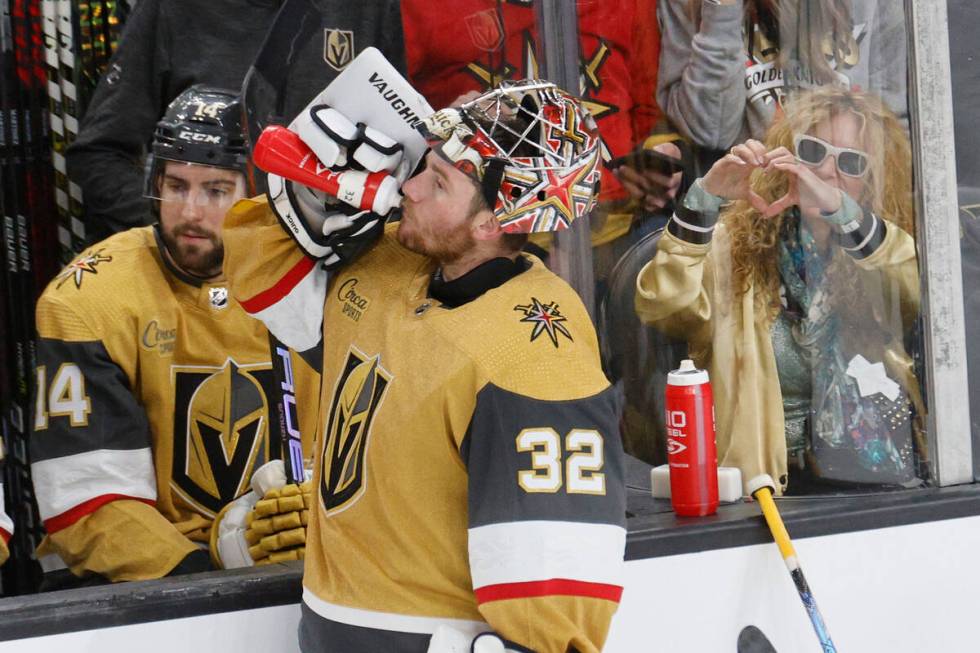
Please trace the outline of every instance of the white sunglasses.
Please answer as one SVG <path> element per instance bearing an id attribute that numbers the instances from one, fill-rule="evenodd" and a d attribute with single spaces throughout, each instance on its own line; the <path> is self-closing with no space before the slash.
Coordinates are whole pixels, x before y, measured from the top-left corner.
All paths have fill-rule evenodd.
<path id="1" fill-rule="evenodd" d="M 837 169 L 843 175 L 859 178 L 864 176 L 868 169 L 868 155 L 863 151 L 851 148 L 840 148 L 814 136 L 805 134 L 797 134 L 794 139 L 794 146 L 796 153 L 796 158 L 804 164 L 814 167 L 820 166 L 828 156 L 834 156 Z"/>

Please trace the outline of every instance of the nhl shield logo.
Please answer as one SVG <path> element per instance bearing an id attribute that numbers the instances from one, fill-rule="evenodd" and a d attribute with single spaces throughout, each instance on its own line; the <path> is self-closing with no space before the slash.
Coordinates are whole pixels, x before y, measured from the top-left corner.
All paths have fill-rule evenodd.
<path id="1" fill-rule="evenodd" d="M 324 28 L 324 59 L 326 63 L 339 72 L 343 70 L 353 59 L 355 50 L 354 43 L 354 36 L 352 31 L 333 28 Z"/>
<path id="2" fill-rule="evenodd" d="M 498 50 L 503 43 L 504 35 L 500 18 L 495 10 L 489 9 L 466 16 L 464 20 L 472 43 L 481 50 L 490 52 Z"/>
<path id="3" fill-rule="evenodd" d="M 338 378 L 330 408 L 322 457 L 322 464 L 319 490 L 322 507 L 329 514 L 342 511 L 354 503 L 361 495 L 366 482 L 365 461 L 372 422 L 387 388 L 393 377 L 380 364 L 380 356 L 369 357 L 351 347 L 345 364 Z"/>
<path id="4" fill-rule="evenodd" d="M 209 289 L 209 302 L 213 309 L 220 310 L 226 308 L 228 305 L 228 290 L 224 287 L 214 287 Z"/>

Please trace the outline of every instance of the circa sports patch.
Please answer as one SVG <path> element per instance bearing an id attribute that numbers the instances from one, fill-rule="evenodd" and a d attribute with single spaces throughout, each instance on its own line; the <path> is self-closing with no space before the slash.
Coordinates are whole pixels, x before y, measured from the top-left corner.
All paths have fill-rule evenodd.
<path id="1" fill-rule="evenodd" d="M 556 302 L 544 303 L 532 296 L 530 304 L 515 306 L 513 310 L 523 313 L 523 317 L 519 320 L 533 325 L 530 339 L 532 343 L 545 332 L 555 347 L 559 346 L 558 334 L 563 335 L 571 341 L 574 340 L 564 324 L 567 320 L 560 312 Z"/>
<path id="2" fill-rule="evenodd" d="M 73 279 L 76 289 L 80 288 L 86 272 L 93 275 L 98 274 L 97 266 L 101 263 L 107 263 L 112 261 L 112 257 L 102 255 L 103 248 L 100 250 L 77 258 L 65 267 L 56 277 L 57 281 L 56 288 L 60 288 L 68 279 Z"/>

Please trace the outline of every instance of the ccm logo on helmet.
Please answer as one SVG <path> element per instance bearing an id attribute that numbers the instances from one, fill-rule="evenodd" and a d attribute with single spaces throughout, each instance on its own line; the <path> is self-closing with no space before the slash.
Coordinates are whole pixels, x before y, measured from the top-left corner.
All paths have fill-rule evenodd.
<path id="1" fill-rule="evenodd" d="M 217 145 L 221 143 L 221 136 L 217 135 L 199 133 L 188 131 L 181 131 L 178 136 L 182 140 L 194 142 L 213 144 Z"/>

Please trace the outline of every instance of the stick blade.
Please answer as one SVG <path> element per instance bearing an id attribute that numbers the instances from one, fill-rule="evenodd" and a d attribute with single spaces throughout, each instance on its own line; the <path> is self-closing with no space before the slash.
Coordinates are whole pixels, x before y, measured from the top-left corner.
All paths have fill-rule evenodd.
<path id="1" fill-rule="evenodd" d="M 775 649 L 763 632 L 757 627 L 752 625 L 744 627 L 739 635 L 737 642 L 737 653 L 776 653 Z"/>

